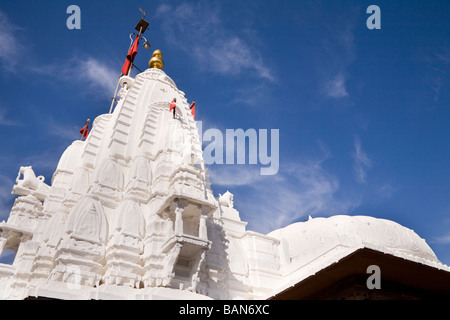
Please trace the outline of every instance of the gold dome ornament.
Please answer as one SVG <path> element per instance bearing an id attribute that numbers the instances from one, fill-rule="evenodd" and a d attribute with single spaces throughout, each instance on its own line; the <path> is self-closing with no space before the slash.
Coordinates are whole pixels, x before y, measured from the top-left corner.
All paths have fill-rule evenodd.
<path id="1" fill-rule="evenodd" d="M 149 62 L 149 66 L 150 68 L 154 68 L 163 69 L 164 65 L 164 62 L 162 58 L 162 52 L 159 50 L 155 50 L 153 53 L 152 57 Z"/>

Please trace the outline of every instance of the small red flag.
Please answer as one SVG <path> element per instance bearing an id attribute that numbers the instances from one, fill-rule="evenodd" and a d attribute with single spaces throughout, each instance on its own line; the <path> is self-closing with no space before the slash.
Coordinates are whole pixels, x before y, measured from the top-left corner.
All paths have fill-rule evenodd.
<path id="1" fill-rule="evenodd" d="M 87 139 L 89 132 L 89 124 L 90 120 L 88 119 L 86 122 L 85 126 L 81 129 L 80 130 L 80 134 L 86 139 Z"/>
<path id="2" fill-rule="evenodd" d="M 172 111 L 175 107 L 176 109 L 176 99 L 175 99 L 171 102 L 170 106 L 170 110 L 168 111 Z"/>
<path id="3" fill-rule="evenodd" d="M 138 35 L 135 40 L 131 48 L 128 53 L 124 64 L 121 71 L 124 75 L 128 75 L 131 64 L 132 64 L 137 53 L 139 41 L 139 35 Z"/>
<path id="4" fill-rule="evenodd" d="M 194 121 L 195 119 L 195 107 L 196 103 L 195 101 L 193 102 L 192 103 L 189 108 L 191 109 L 191 114 L 193 115 Z"/>

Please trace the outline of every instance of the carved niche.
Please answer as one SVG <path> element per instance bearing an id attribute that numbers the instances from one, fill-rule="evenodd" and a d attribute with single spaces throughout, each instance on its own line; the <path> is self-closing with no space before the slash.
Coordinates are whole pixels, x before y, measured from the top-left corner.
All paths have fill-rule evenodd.
<path id="1" fill-rule="evenodd" d="M 113 230 L 108 243 L 106 258 L 107 258 L 106 268 L 106 272 L 104 276 L 104 280 L 106 284 L 124 285 L 139 288 L 142 270 L 142 260 L 141 255 L 143 251 L 143 243 L 142 239 L 145 233 L 145 222 L 140 207 L 139 203 L 132 200 L 126 199 L 119 207 L 116 212 L 113 222 Z"/>
<path id="2" fill-rule="evenodd" d="M 143 156 L 139 156 L 134 159 L 131 167 L 128 179 L 126 186 L 126 193 L 135 195 L 144 199 L 146 199 L 151 192 L 151 188 L 152 174 L 148 159 Z"/>
<path id="3" fill-rule="evenodd" d="M 103 266 L 105 255 L 105 245 L 108 234 L 108 226 L 106 217 L 100 202 L 86 195 L 74 206 L 69 215 L 61 241 L 58 246 L 55 261 L 56 265 L 51 274 L 50 279 L 57 281 L 68 282 L 72 284 L 93 286 L 99 284 L 101 277 L 101 270 Z"/>
<path id="4" fill-rule="evenodd" d="M 117 201 L 121 199 L 123 187 L 124 182 L 122 170 L 116 160 L 109 158 L 104 161 L 103 165 L 99 168 L 95 177 L 94 184 L 93 193 L 97 194 L 101 196 L 107 197 Z"/>
<path id="5" fill-rule="evenodd" d="M 87 194 L 89 189 L 91 180 L 89 170 L 85 167 L 78 167 L 75 171 L 73 177 L 70 188 L 69 190 L 74 193 L 80 195 Z"/>

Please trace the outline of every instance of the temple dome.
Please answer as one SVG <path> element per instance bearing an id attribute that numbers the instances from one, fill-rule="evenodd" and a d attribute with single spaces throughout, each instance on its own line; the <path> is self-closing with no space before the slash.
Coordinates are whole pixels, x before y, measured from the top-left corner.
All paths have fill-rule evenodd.
<path id="1" fill-rule="evenodd" d="M 351 216 L 340 215 L 327 218 L 316 218 L 303 222 L 294 223 L 284 228 L 278 229 L 267 235 L 280 240 L 283 264 L 294 268 L 308 263 L 338 248 L 369 248 L 422 262 L 434 264 L 441 264 L 432 250 L 423 239 L 418 236 L 414 231 L 392 221 L 365 216 Z"/>

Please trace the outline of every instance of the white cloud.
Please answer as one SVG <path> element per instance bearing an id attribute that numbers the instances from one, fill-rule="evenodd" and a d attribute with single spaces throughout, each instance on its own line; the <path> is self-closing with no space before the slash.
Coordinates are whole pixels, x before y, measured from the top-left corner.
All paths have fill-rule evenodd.
<path id="1" fill-rule="evenodd" d="M 117 71 L 109 67 L 105 64 L 89 56 L 86 60 L 78 60 L 79 72 L 79 80 L 86 80 L 90 84 L 102 90 L 106 93 L 112 95 L 115 87 L 116 87 L 119 75 Z"/>
<path id="2" fill-rule="evenodd" d="M 29 68 L 34 72 L 42 74 L 51 75 L 68 82 L 76 82 L 81 83 L 86 86 L 86 90 L 94 93 L 99 91 L 104 95 L 112 96 L 118 80 L 119 74 L 106 64 L 94 58 L 88 56 L 83 58 L 75 57 L 72 58 L 63 63 L 56 63 L 51 65 L 47 65 Z"/>
<path id="3" fill-rule="evenodd" d="M 329 97 L 339 99 L 349 96 L 348 85 L 348 80 L 351 75 L 349 67 L 357 58 L 356 49 L 354 42 L 354 31 L 356 27 L 355 12 L 349 10 L 344 20 L 340 15 L 331 17 L 326 17 L 330 20 L 324 23 L 324 30 L 326 31 L 321 38 L 321 50 L 317 53 L 320 58 L 320 66 L 318 66 L 321 73 L 321 90 Z M 340 20 L 335 18 L 339 16 Z"/>
<path id="4" fill-rule="evenodd" d="M 311 162 L 290 164 L 278 178 L 271 181 L 266 181 L 255 186 L 255 190 L 260 197 L 259 202 L 247 203 L 245 209 L 249 211 L 250 216 L 248 220 L 251 225 L 266 232 L 285 226 L 308 216 L 327 216 L 335 214 L 343 214 L 347 213 L 359 204 L 359 199 L 346 199 L 342 196 L 338 197 L 338 193 L 340 189 L 339 179 L 322 168 L 322 161 Z"/>
<path id="5" fill-rule="evenodd" d="M 278 174 L 273 176 L 261 176 L 257 166 L 219 166 L 210 171 L 212 184 L 229 186 L 232 193 L 235 188 L 239 193 L 234 194 L 235 206 L 240 212 L 242 220 L 249 222 L 248 228 L 258 232 L 267 233 L 273 230 L 287 225 L 308 216 L 327 216 L 335 214 L 346 214 L 360 204 L 360 199 L 353 196 L 340 195 L 340 186 L 339 179 L 325 170 L 322 163 L 328 159 L 328 153 L 322 159 L 291 163 L 282 165 Z"/>
<path id="6" fill-rule="evenodd" d="M 208 68 L 216 72 L 226 75 L 237 75 L 246 70 L 247 69 L 253 69 L 262 78 L 272 81 L 274 80 L 269 70 L 263 64 L 261 56 L 256 52 L 252 52 L 252 50 L 244 41 L 237 37 L 234 36 L 224 40 L 217 39 L 208 47 L 195 46 L 193 52 L 199 62 L 204 62 Z"/>
<path id="7" fill-rule="evenodd" d="M 439 226 L 439 228 L 435 228 L 433 237 L 430 237 L 430 243 L 436 244 L 439 245 L 449 245 L 450 243 L 450 233 L 449 229 L 450 223 L 450 218 L 446 217 L 445 217 L 438 222 Z M 447 215 L 450 208 L 446 208 L 445 210 Z"/>
<path id="8" fill-rule="evenodd" d="M 42 125 L 48 129 L 47 133 L 53 136 L 60 138 L 65 143 L 69 143 L 75 140 L 80 138 L 79 130 L 84 126 L 84 123 L 62 123 L 53 119 L 53 118 L 49 117 L 42 121 Z"/>
<path id="9" fill-rule="evenodd" d="M 19 126 L 20 124 L 21 123 L 13 120 L 11 120 L 6 118 L 6 116 L 7 110 L 4 108 L 0 108 L 0 125 L 7 126 Z"/>
<path id="10" fill-rule="evenodd" d="M 335 98 L 340 98 L 348 96 L 348 93 L 345 86 L 346 80 L 343 74 L 339 73 L 341 74 L 336 75 L 332 80 L 328 81 L 325 85 L 325 91 L 328 96 Z"/>
<path id="11" fill-rule="evenodd" d="M 388 199 L 392 197 L 395 192 L 397 192 L 397 188 L 391 183 L 390 182 L 386 182 L 380 186 L 376 191 L 376 195 L 380 197 L 382 199 Z"/>
<path id="12" fill-rule="evenodd" d="M 361 142 L 358 136 L 355 136 L 354 145 L 355 150 L 352 154 L 353 160 L 353 165 L 354 177 L 357 182 L 362 184 L 366 183 L 367 172 L 372 166 L 372 162 L 362 148 Z"/>
<path id="13" fill-rule="evenodd" d="M 59 157 L 62 155 L 62 151 L 59 155 L 53 151 L 45 151 L 45 152 L 34 154 L 26 157 L 20 160 L 21 163 L 27 165 L 31 165 L 37 176 L 41 175 L 52 174 L 56 167 L 60 159 Z M 51 180 L 45 180 L 45 183 L 51 185 Z"/>
<path id="14" fill-rule="evenodd" d="M 208 167 L 208 171 L 210 175 L 210 180 L 213 185 L 226 186 L 235 186 L 252 185 L 263 179 L 263 176 L 260 175 L 260 170 L 258 166 L 231 165 L 216 165 L 213 167 Z"/>
<path id="15" fill-rule="evenodd" d="M 91 57 L 87 56 L 85 57 L 75 57 L 63 62 L 55 62 L 54 64 L 37 66 L 29 66 L 26 70 L 42 74 L 51 75 L 66 81 L 77 81 L 81 83 L 85 83 L 90 91 L 100 91 L 112 96 L 120 73 L 114 71 L 107 64 Z M 19 58 L 19 55 L 23 47 L 17 39 L 17 35 L 21 29 L 10 21 L 6 14 L 0 10 L 0 65 L 9 72 L 14 71 Z M 9 121 L 5 120 L 0 109 L 0 123 L 12 125 Z"/>
<path id="16" fill-rule="evenodd" d="M 157 19 L 161 20 L 162 28 L 165 34 L 166 40 L 172 45 L 183 50 L 186 54 L 191 55 L 198 64 L 208 70 L 224 75 L 228 75 L 235 76 L 247 71 L 254 71 L 259 77 L 273 82 L 275 79 L 270 69 L 264 65 L 261 55 L 258 49 L 250 44 L 250 42 L 237 35 L 225 27 L 220 15 L 220 8 L 214 7 L 209 3 L 204 2 L 199 4 L 183 3 L 175 7 L 165 4 L 161 5 L 157 10 L 155 15 Z"/>
<path id="17" fill-rule="evenodd" d="M 439 244 L 450 244 L 450 234 L 449 234 L 439 237 L 434 238 L 432 242 Z"/>
<path id="18" fill-rule="evenodd" d="M 450 50 L 448 49 L 443 52 L 444 53 L 435 52 L 434 54 L 435 56 L 438 60 L 439 61 L 445 64 L 449 64 L 450 62 Z"/>
<path id="19" fill-rule="evenodd" d="M 20 28 L 12 23 L 10 21 L 6 14 L 0 10 L 0 63 L 4 69 L 10 72 L 14 71 L 14 67 L 17 63 L 18 59 L 18 54 L 22 47 L 16 38 L 16 32 L 20 30 Z"/>
<path id="20" fill-rule="evenodd" d="M 438 50 L 440 52 L 433 52 L 432 54 L 426 55 L 423 58 L 424 62 L 428 65 L 428 70 L 424 76 L 424 80 L 425 82 L 433 92 L 433 100 L 435 104 L 440 103 L 440 98 L 446 87 L 446 81 L 448 70 L 448 65 L 450 62 L 450 50 L 447 48 L 443 48 Z M 428 110 L 431 107 L 427 107 Z"/>

